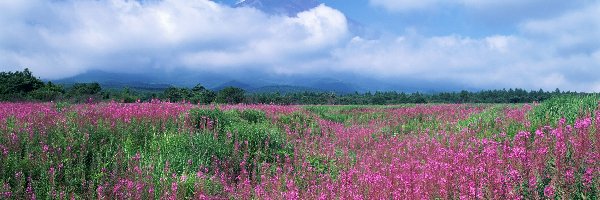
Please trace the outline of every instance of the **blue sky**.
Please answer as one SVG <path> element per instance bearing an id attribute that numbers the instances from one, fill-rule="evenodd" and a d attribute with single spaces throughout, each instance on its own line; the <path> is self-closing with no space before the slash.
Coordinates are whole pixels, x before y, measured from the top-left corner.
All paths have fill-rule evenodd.
<path id="1" fill-rule="evenodd" d="M 469 88 L 496 88 L 555 89 L 586 91 L 600 91 L 600 55 L 600 1 L 586 0 L 509 0 L 499 1 L 477 0 L 322 0 L 323 5 L 294 16 L 271 15 L 252 8 L 232 8 L 234 1 L 182 0 L 157 0 L 153 3 L 141 4 L 136 1 L 114 0 L 2 0 L 0 6 L 0 35 L 0 70 L 20 70 L 27 66 L 44 79 L 59 79 L 94 70 L 135 73 L 180 69 L 216 72 L 248 71 L 274 75 L 303 76 L 326 74 L 339 77 L 343 74 L 392 81 L 408 79 L 426 82 L 452 83 Z M 355 21 L 366 33 L 357 33 Z"/>

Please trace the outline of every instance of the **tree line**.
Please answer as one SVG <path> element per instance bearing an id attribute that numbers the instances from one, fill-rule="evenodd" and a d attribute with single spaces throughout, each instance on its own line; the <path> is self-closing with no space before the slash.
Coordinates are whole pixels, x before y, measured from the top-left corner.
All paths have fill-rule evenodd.
<path id="1" fill-rule="evenodd" d="M 242 88 L 228 87 L 217 92 L 207 89 L 199 84 L 192 88 L 186 88 L 170 87 L 161 92 L 138 90 L 128 88 L 118 89 L 103 89 L 99 83 L 92 83 L 56 84 L 50 82 L 45 82 L 34 76 L 28 68 L 22 71 L 8 72 L 0 72 L 0 101 L 64 101 L 76 103 L 89 102 L 94 102 L 106 100 L 112 100 L 130 103 L 140 101 L 149 101 L 153 99 L 160 99 L 173 102 L 185 102 L 205 104 L 216 103 L 243 103 L 246 99 L 245 92 Z"/>
<path id="2" fill-rule="evenodd" d="M 282 94 L 277 92 L 269 93 L 246 93 L 242 88 L 228 87 L 218 91 L 210 90 L 199 84 L 192 88 L 178 87 L 170 87 L 161 92 L 152 91 L 134 90 L 129 88 L 117 89 L 103 89 L 99 83 L 79 83 L 64 85 L 44 82 L 35 76 L 26 68 L 24 71 L 8 72 L 0 72 L 0 101 L 66 101 L 76 103 L 95 101 L 113 100 L 127 103 L 157 99 L 174 102 L 187 102 L 197 104 L 226 103 L 234 104 L 241 103 L 284 104 L 326 104 L 349 105 L 377 105 L 415 103 L 523 103 L 540 102 L 559 95 L 584 95 L 588 93 L 565 92 L 558 89 L 552 92 L 543 90 L 531 91 L 520 89 L 485 90 L 477 92 L 464 91 L 458 92 L 444 92 L 431 94 L 421 93 L 386 92 L 339 94 L 328 92 L 298 92 Z"/>

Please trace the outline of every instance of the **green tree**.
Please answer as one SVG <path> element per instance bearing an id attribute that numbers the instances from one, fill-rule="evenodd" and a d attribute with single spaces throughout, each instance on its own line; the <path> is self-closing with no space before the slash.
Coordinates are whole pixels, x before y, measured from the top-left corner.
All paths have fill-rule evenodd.
<path id="1" fill-rule="evenodd" d="M 245 92 L 243 89 L 234 87 L 227 87 L 218 92 L 216 99 L 217 102 L 220 103 L 236 104 L 241 103 L 245 100 Z"/>
<path id="2" fill-rule="evenodd" d="M 121 100 L 125 103 L 132 103 L 137 101 L 140 97 L 133 94 L 133 93 L 129 87 L 125 87 L 122 91 L 120 91 L 119 95 Z"/>
<path id="3" fill-rule="evenodd" d="M 0 72 L 0 99 L 5 100 L 12 100 L 23 99 L 28 93 L 41 88 L 44 86 L 44 83 L 39 79 L 33 76 L 33 74 L 26 68 L 23 72 L 19 71 L 11 72 Z"/>
<path id="4" fill-rule="evenodd" d="M 190 100 L 194 103 L 209 104 L 214 101 L 216 96 L 215 92 L 212 91 L 207 89 L 203 86 L 201 84 L 197 84 L 191 91 L 191 96 Z"/>
<path id="5" fill-rule="evenodd" d="M 65 91 L 62 85 L 58 85 L 51 83 L 53 82 L 49 82 L 42 87 L 29 93 L 29 96 L 31 99 L 43 101 L 51 101 L 55 100 L 60 99 L 65 92 Z"/>
<path id="6" fill-rule="evenodd" d="M 66 97 L 67 97 L 72 101 L 78 103 L 94 101 L 102 100 L 103 99 L 101 94 L 99 93 L 103 90 L 102 89 L 99 83 L 76 83 L 69 88 L 66 93 Z"/>
<path id="7" fill-rule="evenodd" d="M 170 87 L 164 91 L 163 94 L 164 98 L 167 99 L 172 102 L 179 102 L 185 100 L 189 100 L 192 95 L 191 96 L 191 92 L 189 89 L 185 88 Z"/>
<path id="8" fill-rule="evenodd" d="M 68 91 L 67 94 L 71 97 L 85 96 L 94 95 L 100 93 L 102 89 L 101 88 L 100 84 L 95 82 L 93 83 L 77 83 L 72 86 Z"/>

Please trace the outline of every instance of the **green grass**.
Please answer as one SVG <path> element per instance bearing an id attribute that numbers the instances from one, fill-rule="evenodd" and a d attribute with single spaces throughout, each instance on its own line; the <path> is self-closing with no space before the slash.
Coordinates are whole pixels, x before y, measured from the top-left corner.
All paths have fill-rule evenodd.
<path id="1" fill-rule="evenodd" d="M 384 112 L 376 112 L 379 111 L 383 111 L 384 109 L 388 109 L 413 106 L 415 106 L 411 104 L 407 104 L 403 105 L 391 105 L 387 106 L 381 105 L 354 105 L 332 106 L 321 106 L 323 105 L 315 106 L 304 106 L 304 109 L 315 114 L 321 118 L 330 121 L 342 123 L 346 125 L 350 125 L 356 123 L 360 124 L 364 124 L 368 123 L 373 120 L 377 120 L 384 119 L 386 116 Z M 361 108 L 363 110 L 367 109 L 377 111 L 375 112 L 360 112 Z"/>
<path id="2" fill-rule="evenodd" d="M 577 95 L 555 97 L 544 102 L 537 106 L 529 113 L 528 118 L 531 122 L 533 130 L 545 125 L 556 126 L 558 122 L 561 118 L 565 118 L 567 124 L 573 124 L 577 118 L 589 116 L 595 116 L 594 110 L 597 109 L 600 101 L 600 95 L 595 95 L 575 96 Z"/>

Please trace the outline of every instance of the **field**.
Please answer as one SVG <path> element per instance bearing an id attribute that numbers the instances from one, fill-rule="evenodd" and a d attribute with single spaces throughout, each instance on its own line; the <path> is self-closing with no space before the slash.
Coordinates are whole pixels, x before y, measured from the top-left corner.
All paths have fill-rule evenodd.
<path id="1" fill-rule="evenodd" d="M 370 106 L 289 106 L 267 105 L 197 105 L 154 101 L 128 104 L 109 102 L 94 104 L 37 103 L 0 103 L 0 199 L 286 199 L 598 199 L 600 195 L 600 121 L 599 96 L 554 98 L 539 104 L 461 104 Z"/>

